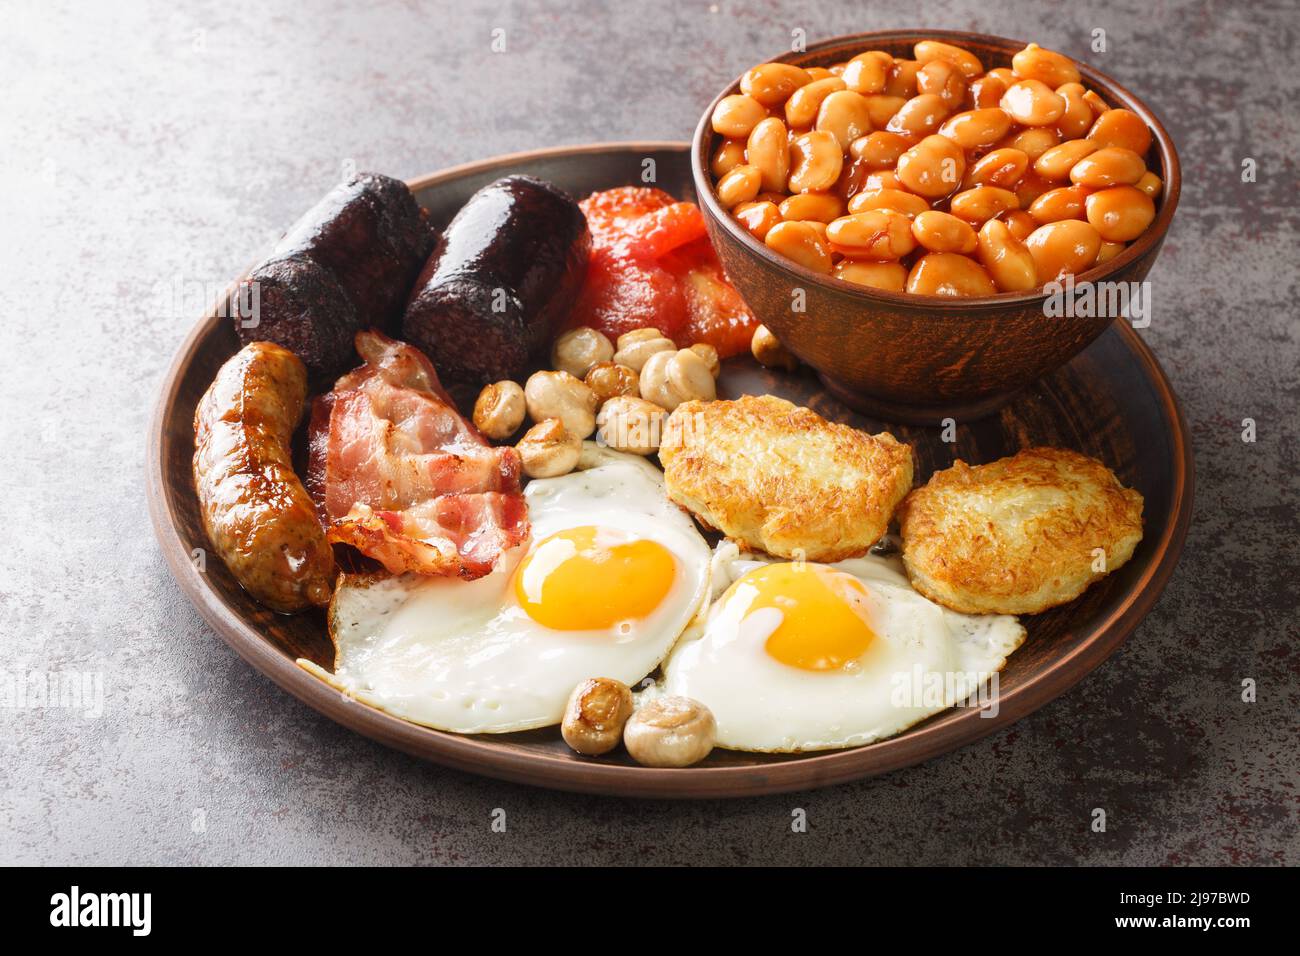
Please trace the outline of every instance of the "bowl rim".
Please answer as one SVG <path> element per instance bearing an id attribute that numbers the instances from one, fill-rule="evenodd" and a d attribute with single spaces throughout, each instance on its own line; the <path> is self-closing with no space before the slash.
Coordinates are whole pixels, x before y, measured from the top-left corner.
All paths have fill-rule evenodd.
<path id="1" fill-rule="evenodd" d="M 1029 292 L 973 297 L 957 297 L 887 291 L 855 284 L 813 271 L 774 252 L 739 225 L 717 200 L 712 176 L 706 165 L 717 135 L 712 128 L 711 117 L 721 99 L 738 91 L 743 72 L 716 95 L 699 119 L 691 144 L 691 165 L 698 203 L 709 218 L 753 255 L 801 280 L 832 292 L 890 305 L 923 305 L 927 308 L 969 319 L 973 311 L 992 319 L 1005 310 L 1044 302 L 1048 297 L 1043 285 Z M 1105 281 L 1162 244 L 1175 213 L 1181 192 L 1181 166 L 1174 141 L 1153 109 L 1109 75 L 1071 57 L 1083 78 L 1109 101 L 1117 101 L 1143 119 L 1151 130 L 1165 175 L 1160 204 L 1151 225 L 1114 258 L 1073 278 L 1074 284 Z M 842 47 L 870 48 L 869 44 L 909 42 L 931 39 L 959 45 L 964 43 L 990 46 L 1012 53 L 1024 48 L 1028 42 L 995 35 L 963 31 L 913 29 L 877 31 L 838 35 L 761 62 L 802 62 Z"/>

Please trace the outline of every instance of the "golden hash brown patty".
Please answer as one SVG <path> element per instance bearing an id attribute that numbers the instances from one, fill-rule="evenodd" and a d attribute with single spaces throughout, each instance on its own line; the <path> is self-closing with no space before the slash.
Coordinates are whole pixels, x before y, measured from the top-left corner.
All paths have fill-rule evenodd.
<path id="1" fill-rule="evenodd" d="M 899 512 L 905 567 L 918 592 L 956 611 L 967 613 L 1034 614 L 1075 599 L 1091 584 L 1127 563 L 1142 535 L 1142 495 L 1122 486 L 1109 467 L 1073 451 L 1036 446 L 988 464 L 971 467 L 960 460 L 908 495 Z M 1104 565 L 1095 550 L 1104 549 Z"/>
<path id="2" fill-rule="evenodd" d="M 911 447 L 886 434 L 873 436 L 849 426 L 830 423 L 808 409 L 768 395 L 744 397 L 734 401 L 688 402 L 675 409 L 667 424 L 660 452 L 669 498 L 694 514 L 702 523 L 751 548 L 779 557 L 831 562 L 862 555 L 885 534 L 895 509 L 911 487 L 914 472 Z"/>

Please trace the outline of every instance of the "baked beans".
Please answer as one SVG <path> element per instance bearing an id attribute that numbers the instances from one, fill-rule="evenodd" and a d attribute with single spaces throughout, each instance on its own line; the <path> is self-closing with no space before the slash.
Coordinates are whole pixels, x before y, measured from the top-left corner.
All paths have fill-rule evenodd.
<path id="1" fill-rule="evenodd" d="M 947 104 L 936 93 L 919 94 L 908 100 L 890 119 L 886 125 L 888 131 L 919 137 L 932 133 L 936 130 L 951 111 Z"/>
<path id="2" fill-rule="evenodd" d="M 1050 148 L 1035 160 L 1033 166 L 1035 172 L 1046 179 L 1056 181 L 1064 181 L 1069 179 L 1070 171 L 1077 162 L 1098 149 L 1095 143 L 1085 139 L 1075 139 Z"/>
<path id="3" fill-rule="evenodd" d="M 1026 153 L 1031 162 L 1036 162 L 1045 152 L 1061 143 L 1061 136 L 1055 128 L 1047 127 L 1038 127 L 1023 130 L 1016 132 L 998 145 L 1018 149 Z"/>
<path id="4" fill-rule="evenodd" d="M 715 179 L 720 178 L 736 166 L 744 163 L 746 143 L 741 140 L 725 139 L 715 152 L 711 161 L 711 171 Z"/>
<path id="5" fill-rule="evenodd" d="M 917 62 L 923 65 L 935 60 L 945 60 L 957 66 L 966 77 L 972 78 L 984 72 L 983 64 L 975 55 L 959 47 L 935 40 L 926 40 L 915 43 L 914 56 Z"/>
<path id="6" fill-rule="evenodd" d="M 998 290 L 990 276 L 980 264 L 967 256 L 950 253 L 929 253 L 916 260 L 909 273 L 906 289 L 909 293 L 948 296 L 986 296 L 995 294 Z"/>
<path id="7" fill-rule="evenodd" d="M 909 98 L 917 94 L 917 77 L 922 64 L 916 60 L 895 59 L 886 83 L 884 94 L 892 97 Z"/>
<path id="8" fill-rule="evenodd" d="M 832 76 L 828 78 L 813 81 L 797 89 L 785 103 L 784 112 L 789 127 L 793 129 L 809 129 L 815 121 L 823 100 L 831 93 L 847 89 L 841 78 Z"/>
<path id="9" fill-rule="evenodd" d="M 1020 202 L 1015 193 L 1008 190 L 992 186 L 978 186 L 954 195 L 950 202 L 950 209 L 953 215 L 973 224 L 980 224 L 1005 212 L 1019 208 Z"/>
<path id="10" fill-rule="evenodd" d="M 1025 126 L 1035 127 L 1052 125 L 1058 121 L 1065 112 L 1066 104 L 1064 99 L 1041 81 L 1030 79 L 1020 81 L 1010 87 L 1000 100 L 1000 106 L 1012 120 Z"/>
<path id="11" fill-rule="evenodd" d="M 1082 158 L 1070 168 L 1069 177 L 1074 184 L 1094 188 L 1102 188 L 1114 185 L 1131 185 L 1137 183 L 1146 172 L 1145 162 L 1138 153 L 1123 147 L 1104 147 Z"/>
<path id="12" fill-rule="evenodd" d="M 729 208 L 752 200 L 757 196 L 762 184 L 762 173 L 756 165 L 742 164 L 735 167 L 722 177 L 717 184 L 718 199 Z"/>
<path id="13" fill-rule="evenodd" d="M 894 169 L 901 155 L 914 144 L 910 139 L 899 134 L 882 130 L 877 130 L 853 142 L 850 147 L 850 153 L 853 158 L 862 162 L 872 169 Z"/>
<path id="14" fill-rule="evenodd" d="M 978 248 L 978 258 L 1000 292 L 1022 292 L 1035 288 L 1038 284 L 1035 260 L 1027 247 L 1006 222 L 998 220 L 988 220 L 981 228 L 977 236 Z"/>
<path id="15" fill-rule="evenodd" d="M 745 154 L 746 163 L 757 168 L 761 177 L 761 191 L 776 191 L 784 188 L 788 179 L 790 154 L 786 127 L 780 119 L 769 117 L 756 124 L 748 137 Z"/>
<path id="16" fill-rule="evenodd" d="M 782 218 L 788 220 L 828 222 L 844 214 L 845 204 L 835 193 L 817 192 L 809 192 L 793 195 L 783 200 L 779 205 L 779 213 Z"/>
<path id="17" fill-rule="evenodd" d="M 968 255 L 976 251 L 977 245 L 976 233 L 968 223 L 951 214 L 935 210 L 928 210 L 917 215 L 912 222 L 911 229 L 914 237 L 919 244 L 931 252 L 941 252 L 958 253 Z"/>
<path id="18" fill-rule="evenodd" d="M 836 140 L 842 153 L 847 152 L 854 141 L 872 131 L 873 127 L 870 117 L 870 107 L 865 97 L 851 90 L 834 91 L 824 98 L 819 109 L 815 123 L 815 129 L 829 132 Z"/>
<path id="19" fill-rule="evenodd" d="M 799 88 L 812 82 L 812 77 L 803 69 L 793 65 L 773 62 L 760 65 L 749 70 L 742 78 L 740 86 L 742 92 L 768 108 L 782 104 Z"/>
<path id="20" fill-rule="evenodd" d="M 760 102 L 746 95 L 729 95 L 722 99 L 715 108 L 712 118 L 712 126 L 714 131 L 726 137 L 737 139 L 746 139 L 755 125 L 767 116 L 767 110 Z"/>
<path id="21" fill-rule="evenodd" d="M 1013 189 L 1022 208 L 1027 208 L 1040 196 L 1054 188 L 1056 188 L 1058 184 L 1044 178 L 1031 168 L 1020 180 Z"/>
<path id="22" fill-rule="evenodd" d="M 933 94 L 939 97 L 950 110 L 955 110 L 963 103 L 967 90 L 967 81 L 957 66 L 945 60 L 933 60 L 923 66 L 917 75 L 917 87 L 920 94 Z"/>
<path id="23" fill-rule="evenodd" d="M 1090 223 L 1071 219 L 1044 224 L 1030 234 L 1025 243 L 1034 260 L 1038 282 L 1043 283 L 1085 270 L 1094 263 L 1099 252 L 1102 240 L 1100 234 Z"/>
<path id="24" fill-rule="evenodd" d="M 965 190 L 977 185 L 988 185 L 1009 188 L 1018 183 L 1029 167 L 1028 155 L 1017 149 L 1007 147 L 991 150 L 969 167 L 962 185 Z"/>
<path id="25" fill-rule="evenodd" d="M 884 92 L 888 79 L 889 71 L 893 64 L 893 56 L 881 51 L 868 51 L 853 58 L 846 66 L 841 78 L 849 90 L 861 94 L 875 94 Z"/>
<path id="26" fill-rule="evenodd" d="M 929 135 L 904 153 L 898 160 L 896 174 L 905 187 L 919 196 L 934 199 L 944 197 L 958 188 L 965 174 L 966 164 L 965 154 L 959 145 L 949 138 L 939 135 Z"/>
<path id="27" fill-rule="evenodd" d="M 864 95 L 873 128 L 884 128 L 890 120 L 907 102 L 907 98 L 884 94 Z"/>
<path id="28" fill-rule="evenodd" d="M 1102 241 L 1097 258 L 1093 265 L 1099 265 L 1115 257 L 1126 248 L 1126 243 L 1122 242 Z"/>
<path id="29" fill-rule="evenodd" d="M 877 170 L 869 173 L 863 178 L 859 192 L 864 192 L 883 189 L 906 190 L 901 181 L 893 170 Z"/>
<path id="30" fill-rule="evenodd" d="M 1100 95 L 1094 91 L 1088 90 L 1083 97 L 1084 99 L 1092 109 L 1094 114 L 1098 116 L 1107 111 L 1111 108 Z"/>
<path id="31" fill-rule="evenodd" d="M 851 214 L 877 209 L 889 209 L 907 215 L 910 219 L 931 209 L 928 200 L 899 188 L 879 187 L 858 192 L 848 201 L 848 209 Z"/>
<path id="32" fill-rule="evenodd" d="M 1087 196 L 1085 203 L 1087 220 L 1106 242 L 1129 242 L 1136 238 L 1150 225 L 1155 215 L 1154 203 L 1146 193 L 1132 186 L 1119 185 L 1097 191 Z"/>
<path id="33" fill-rule="evenodd" d="M 887 209 L 878 209 L 841 217 L 828 224 L 826 236 L 833 250 L 849 258 L 888 261 L 901 259 L 917 246 L 911 228 L 911 220 L 903 214 Z"/>
<path id="34" fill-rule="evenodd" d="M 826 131 L 813 131 L 797 136 L 792 145 L 792 155 L 795 159 L 789 178 L 788 185 L 791 192 L 799 193 L 826 190 L 835 184 L 841 173 L 843 162 L 843 154 L 835 137 Z"/>
<path id="35" fill-rule="evenodd" d="M 1152 137 L 1150 130 L 1137 114 L 1125 109 L 1112 109 L 1100 114 L 1087 134 L 1087 138 L 1095 142 L 1101 147 L 1122 147 L 1143 156 L 1150 148 Z"/>
<path id="36" fill-rule="evenodd" d="M 976 109 L 996 107 L 1009 86 L 1002 78 L 988 74 L 971 82 L 969 86 L 969 92 L 972 103 Z"/>
<path id="37" fill-rule="evenodd" d="M 1055 92 L 1065 100 L 1065 112 L 1055 125 L 1064 140 L 1073 140 L 1086 134 L 1090 129 L 1094 120 L 1093 110 L 1084 97 L 1086 91 L 1082 84 L 1074 82 L 1063 84 Z"/>
<path id="38" fill-rule="evenodd" d="M 1052 189 L 1037 197 L 1028 208 L 1028 212 L 1039 225 L 1066 219 L 1082 219 L 1085 215 L 1085 203 L 1089 191 L 1083 187 L 1073 186 Z"/>
<path id="39" fill-rule="evenodd" d="M 1160 194 L 1163 187 L 1163 182 L 1160 177 L 1153 173 L 1148 171 L 1139 179 L 1135 186 L 1142 191 L 1150 198 L 1154 200 Z"/>
<path id="40" fill-rule="evenodd" d="M 765 234 L 764 241 L 767 246 L 782 255 L 816 272 L 830 274 L 833 264 L 830 250 L 821 234 L 808 223 L 795 221 L 785 221 L 775 225 Z"/>
<path id="41" fill-rule="evenodd" d="M 947 137 L 966 150 L 971 151 L 992 145 L 1004 137 L 1011 127 L 1011 117 L 1001 108 L 988 108 L 961 112 L 947 119 L 939 128 L 939 134 Z"/>
<path id="42" fill-rule="evenodd" d="M 999 221 L 1004 222 L 1008 229 L 1015 238 L 1023 242 L 1040 224 L 1024 209 L 1009 212 L 1000 217 Z"/>
<path id="43" fill-rule="evenodd" d="M 1040 47 L 1036 44 L 1031 43 L 1012 57 L 1012 69 L 1018 77 L 1040 81 L 1053 89 L 1065 84 L 1078 84 L 1080 79 L 1079 71 L 1073 62 L 1066 56 Z"/>
<path id="44" fill-rule="evenodd" d="M 896 292 L 903 292 L 906 285 L 908 270 L 897 262 L 875 262 L 844 259 L 835 265 L 833 273 L 838 278 L 860 285 Z"/>
<path id="45" fill-rule="evenodd" d="M 771 228 L 781 222 L 783 218 L 776 205 L 768 201 L 749 201 L 738 204 L 733 211 L 735 218 L 758 240 L 763 241 Z"/>
<path id="46" fill-rule="evenodd" d="M 1139 114 L 1111 106 L 1086 84 L 1071 58 L 1031 43 L 1002 64 L 987 69 L 976 54 L 951 44 L 926 39 L 915 44 L 910 59 L 870 49 L 842 62 L 807 68 L 779 62 L 761 64 L 744 73 L 738 92 L 720 99 L 710 119 L 718 138 L 708 161 L 719 200 L 742 227 L 770 248 L 817 272 L 870 288 L 929 295 L 976 296 L 1024 292 L 1114 258 L 1153 224 L 1164 185 L 1159 173 L 1146 168 L 1154 136 Z"/>

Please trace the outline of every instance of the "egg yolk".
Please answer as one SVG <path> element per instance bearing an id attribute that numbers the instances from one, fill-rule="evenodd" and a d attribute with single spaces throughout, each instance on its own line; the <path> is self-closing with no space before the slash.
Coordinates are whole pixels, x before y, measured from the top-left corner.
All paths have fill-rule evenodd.
<path id="1" fill-rule="evenodd" d="M 877 637 L 865 618 L 867 590 L 858 579 L 849 574 L 814 565 L 774 564 L 751 570 L 737 581 L 735 587 L 747 586 L 753 589 L 753 598 L 747 610 L 747 616 L 761 609 L 775 609 L 781 613 L 781 622 L 766 638 L 765 651 L 770 657 L 786 665 L 810 671 L 838 670 L 850 662 L 859 660 L 872 646 Z"/>
<path id="2" fill-rule="evenodd" d="M 676 562 L 671 552 L 658 543 L 608 529 L 587 526 L 564 530 L 543 539 L 520 565 L 513 580 L 516 598 L 529 617 L 543 626 L 558 630 L 597 630 L 646 617 L 656 609 L 673 586 L 676 575 Z"/>

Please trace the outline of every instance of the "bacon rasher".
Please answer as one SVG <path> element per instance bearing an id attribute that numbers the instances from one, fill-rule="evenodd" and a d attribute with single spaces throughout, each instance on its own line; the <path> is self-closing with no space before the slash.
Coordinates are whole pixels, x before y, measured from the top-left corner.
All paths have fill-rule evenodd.
<path id="1" fill-rule="evenodd" d="M 511 447 L 494 447 L 456 410 L 428 358 L 415 348 L 373 331 L 359 332 L 354 343 L 365 364 L 339 378 L 333 391 L 316 399 L 312 416 L 307 484 L 328 527 L 328 540 L 353 546 L 394 573 L 409 572 L 474 579 L 490 572 L 501 554 L 528 539 L 529 529 L 526 504 L 521 493 L 519 454 Z"/>

